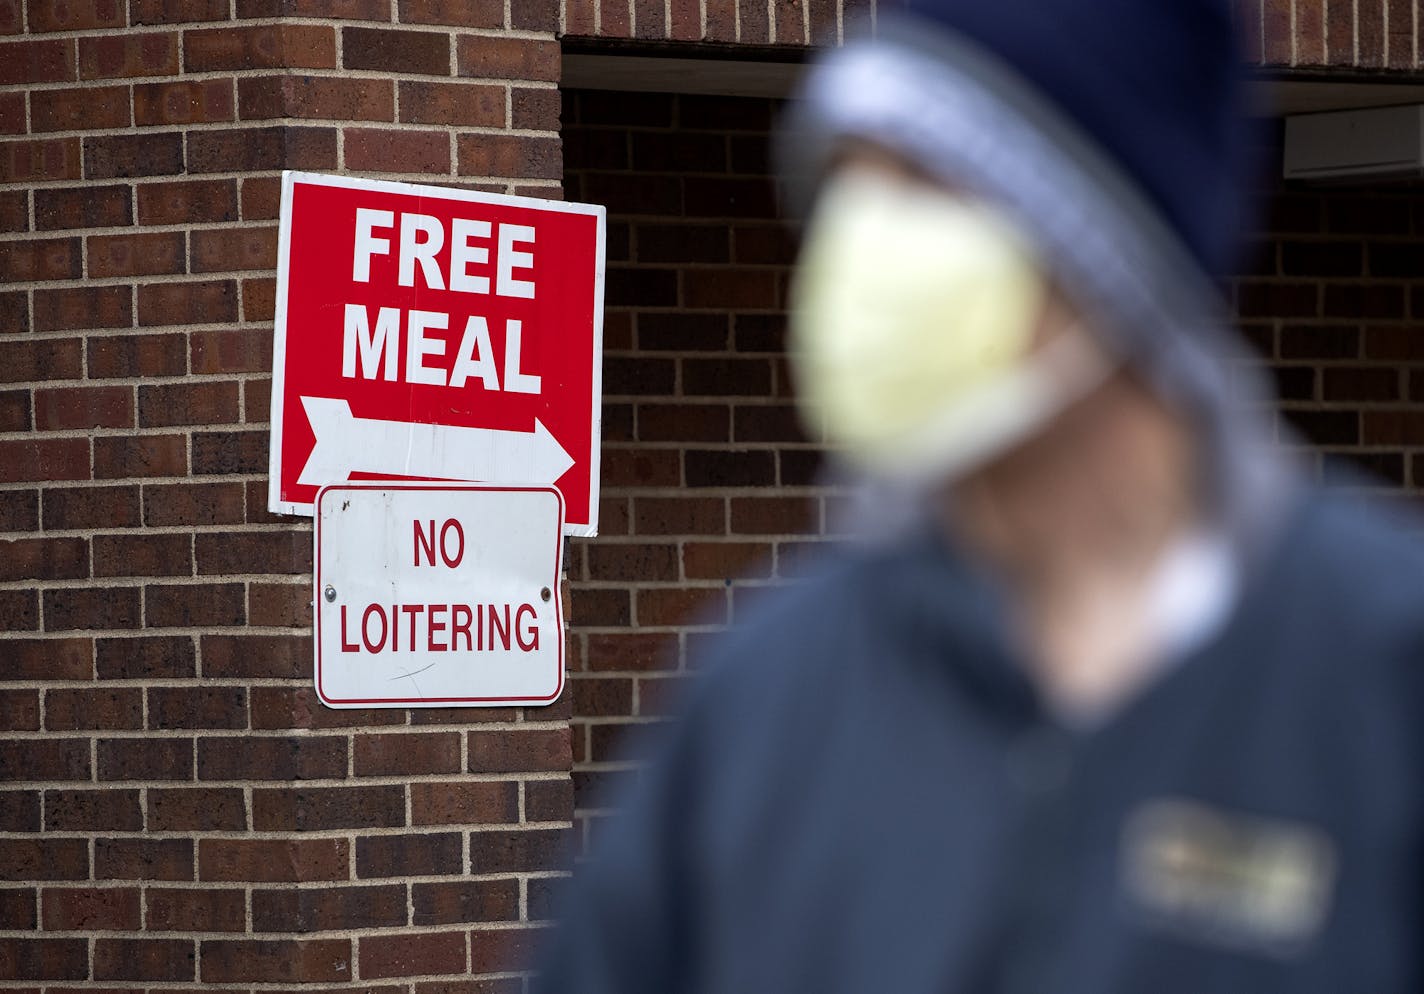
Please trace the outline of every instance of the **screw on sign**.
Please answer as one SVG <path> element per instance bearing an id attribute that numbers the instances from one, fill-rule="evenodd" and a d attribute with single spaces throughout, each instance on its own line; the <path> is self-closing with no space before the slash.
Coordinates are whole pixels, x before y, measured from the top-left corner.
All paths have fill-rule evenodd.
<path id="1" fill-rule="evenodd" d="M 592 536 L 597 530 L 601 340 L 605 223 L 603 207 L 288 171 L 284 176 L 278 267 L 269 508 L 310 515 L 318 487 L 348 480 L 408 479 L 556 485 L 566 500 L 565 533 Z"/>

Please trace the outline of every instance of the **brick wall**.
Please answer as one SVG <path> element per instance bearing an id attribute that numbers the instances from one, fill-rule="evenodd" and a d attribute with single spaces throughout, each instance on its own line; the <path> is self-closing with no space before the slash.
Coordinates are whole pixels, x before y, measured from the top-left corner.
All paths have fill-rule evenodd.
<path id="1" fill-rule="evenodd" d="M 562 0 L 561 31 L 569 37 L 611 40 L 734 43 L 746 46 L 830 46 L 844 39 L 847 26 L 875 18 L 877 7 L 894 6 L 878 0 Z M 1318 68 L 1411 69 L 1421 64 L 1420 36 L 1424 29 L 1414 0 L 1232 0 L 1244 36 L 1247 55 L 1252 64 L 1275 68 Z"/>
<path id="2" fill-rule="evenodd" d="M 576 785 L 582 824 L 588 824 L 604 791 L 632 772 L 618 748 L 627 726 L 660 719 L 700 640 L 729 622 L 750 595 L 793 578 L 809 542 L 819 540 L 835 515 L 836 492 L 816 485 L 820 451 L 796 419 L 784 358 L 784 305 L 794 246 L 778 215 L 768 164 L 768 132 L 777 106 L 769 100 L 586 91 L 565 93 L 566 190 L 571 198 L 605 203 L 610 213 L 605 328 L 603 494 L 600 539 L 575 545 L 569 563 L 575 637 L 570 656 Z"/>
<path id="3" fill-rule="evenodd" d="M 1322 481 L 1363 490 L 1378 500 L 1416 503 L 1424 485 L 1424 192 L 1419 184 L 1387 184 L 1359 187 L 1319 187 L 1291 184 L 1273 192 L 1244 272 L 1234 287 L 1236 311 L 1243 330 L 1272 367 L 1280 397 L 1279 421 L 1313 444 L 1299 453 Z M 1359 478 L 1359 466 L 1370 475 Z"/>
<path id="4" fill-rule="evenodd" d="M 775 189 L 767 176 L 767 129 L 776 105 L 762 100 L 585 91 L 565 93 L 564 127 L 569 195 L 608 204 L 610 223 L 605 372 L 604 529 L 598 541 L 576 545 L 570 562 L 575 628 L 573 667 L 575 776 L 581 829 L 595 822 L 605 790 L 634 771 L 619 745 L 628 727 L 662 718 L 669 687 L 685 676 L 699 642 L 731 619 L 760 588 L 792 580 L 811 543 L 827 539 L 843 494 L 817 483 L 819 448 L 796 423 L 782 352 L 786 285 L 794 247 L 776 217 Z M 1231 288 L 1243 328 L 1268 361 L 1282 394 L 1279 417 L 1316 444 L 1299 452 L 1317 478 L 1356 486 L 1362 482 L 1341 471 L 1352 462 L 1373 472 L 1363 488 L 1379 497 L 1411 500 L 1424 483 L 1424 230 L 1424 186 L 1385 185 L 1372 188 L 1273 187 L 1260 191 L 1262 223 L 1252 237 L 1251 263 Z"/>
<path id="5" fill-rule="evenodd" d="M 265 478 L 279 170 L 289 167 L 419 178 L 556 197 L 561 187 L 554 4 L 421 0 L 0 0 L 0 509 L 0 982 L 231 986 L 359 982 L 362 990 L 520 991 L 515 955 L 540 917 L 571 809 L 567 709 L 326 711 L 310 689 L 310 521 L 267 514 Z"/>
<path id="6" fill-rule="evenodd" d="M 839 43 L 846 25 L 873 15 L 876 0 L 562 0 L 562 32 L 573 37 L 659 41 L 731 43 L 753 46 L 821 46 Z"/>

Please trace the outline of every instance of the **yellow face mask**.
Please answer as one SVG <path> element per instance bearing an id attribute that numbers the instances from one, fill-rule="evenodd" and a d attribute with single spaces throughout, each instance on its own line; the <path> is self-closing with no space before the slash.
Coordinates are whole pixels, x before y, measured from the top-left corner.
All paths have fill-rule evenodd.
<path id="1" fill-rule="evenodd" d="M 791 340 L 793 369 L 807 421 L 822 419 L 829 442 L 860 468 L 881 476 L 942 481 L 1007 447 L 1101 379 L 1106 370 L 1104 357 L 1083 345 L 1084 335 L 1063 336 L 1034 351 L 1033 338 L 1047 286 L 1025 237 L 992 209 L 930 187 L 889 181 L 861 172 L 843 172 L 826 183 L 809 226 L 792 292 Z"/>

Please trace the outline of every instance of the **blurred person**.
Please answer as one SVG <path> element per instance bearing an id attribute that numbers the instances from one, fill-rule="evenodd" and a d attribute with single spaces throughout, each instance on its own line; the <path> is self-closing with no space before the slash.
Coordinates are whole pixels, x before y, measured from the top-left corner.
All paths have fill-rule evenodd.
<path id="1" fill-rule="evenodd" d="M 633 795 L 578 871 L 534 988 L 546 992 L 1285 992 L 1420 990 L 1424 751 L 1424 555 L 1401 530 L 1307 484 L 1272 442 L 1268 396 L 1231 339 L 1214 279 L 1232 265 L 1250 144 L 1227 0 L 921 0 L 881 19 L 879 36 L 826 56 L 811 73 L 784 142 L 789 171 L 814 195 L 794 291 L 791 356 L 805 413 L 863 485 L 867 539 L 828 558 L 813 578 L 770 597 L 713 652 Z"/>

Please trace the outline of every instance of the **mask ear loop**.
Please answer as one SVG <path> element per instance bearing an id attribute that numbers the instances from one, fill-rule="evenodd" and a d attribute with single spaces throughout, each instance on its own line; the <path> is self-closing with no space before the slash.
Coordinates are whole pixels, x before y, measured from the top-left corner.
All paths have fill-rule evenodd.
<path id="1" fill-rule="evenodd" d="M 846 458 L 864 472 L 916 489 L 929 489 L 955 481 L 1026 438 L 1057 415 L 1101 386 L 1120 366 L 1077 323 L 1027 357 L 1019 364 L 941 408 L 924 424 L 889 447 L 873 452 L 845 453 Z"/>

